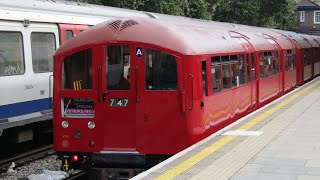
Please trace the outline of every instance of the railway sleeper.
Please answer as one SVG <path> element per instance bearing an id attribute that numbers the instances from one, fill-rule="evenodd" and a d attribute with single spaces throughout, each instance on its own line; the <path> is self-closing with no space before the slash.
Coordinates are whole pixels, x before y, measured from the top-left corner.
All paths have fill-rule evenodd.
<path id="1" fill-rule="evenodd" d="M 144 171 L 145 169 L 121 168 L 91 168 L 88 172 L 88 176 L 90 180 L 126 180 L 131 178 Z"/>

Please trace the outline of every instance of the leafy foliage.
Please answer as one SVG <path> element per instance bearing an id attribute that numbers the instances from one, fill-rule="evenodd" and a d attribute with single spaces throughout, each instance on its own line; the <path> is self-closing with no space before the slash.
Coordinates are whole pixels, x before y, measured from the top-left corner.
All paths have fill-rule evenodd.
<path id="1" fill-rule="evenodd" d="M 284 29 L 291 29 L 297 25 L 296 7 L 298 3 L 294 0 L 75 0 L 73 1 L 84 2 L 103 5 L 123 8 L 146 11 L 174 15 L 203 19 L 210 19 L 219 21 L 251 25 Z"/>

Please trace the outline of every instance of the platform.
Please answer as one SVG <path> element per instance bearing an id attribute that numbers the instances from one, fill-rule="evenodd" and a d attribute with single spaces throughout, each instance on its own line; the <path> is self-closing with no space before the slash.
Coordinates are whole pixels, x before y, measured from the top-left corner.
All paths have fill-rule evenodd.
<path id="1" fill-rule="evenodd" d="M 208 179 L 214 179 L 221 180 L 225 179 L 246 180 L 275 180 L 279 179 L 284 180 L 320 180 L 320 76 L 318 78 L 297 89 L 266 106 L 254 112 L 214 134 L 202 141 L 175 155 L 165 161 L 133 178 L 134 179 L 166 179 L 195 179 L 199 180 Z"/>

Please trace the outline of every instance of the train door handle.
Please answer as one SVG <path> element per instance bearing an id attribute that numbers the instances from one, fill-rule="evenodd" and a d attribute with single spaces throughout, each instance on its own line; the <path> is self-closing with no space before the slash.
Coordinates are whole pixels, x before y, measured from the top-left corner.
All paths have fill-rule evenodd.
<path id="1" fill-rule="evenodd" d="M 204 101 L 202 100 L 201 99 L 200 106 L 202 110 L 204 106 Z"/>
<path id="2" fill-rule="evenodd" d="M 189 74 L 189 79 L 191 79 L 191 107 L 190 105 L 189 110 L 192 110 L 193 109 L 193 105 L 194 101 L 193 103 L 194 99 L 194 86 L 193 88 L 194 84 L 194 78 L 192 74 Z"/>
<path id="3" fill-rule="evenodd" d="M 107 93 L 105 92 L 106 93 L 102 93 L 102 101 L 105 102 Z"/>
<path id="4" fill-rule="evenodd" d="M 138 89 L 139 91 L 138 86 L 138 66 L 136 66 L 135 69 L 135 89 L 136 93 L 135 91 L 136 95 L 136 102 L 139 102 L 139 96 Z"/>

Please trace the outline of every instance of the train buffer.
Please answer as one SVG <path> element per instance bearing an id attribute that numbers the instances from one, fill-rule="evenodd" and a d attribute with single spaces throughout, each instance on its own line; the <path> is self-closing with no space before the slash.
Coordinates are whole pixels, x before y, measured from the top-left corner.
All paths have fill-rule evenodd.
<path id="1" fill-rule="evenodd" d="M 254 112 L 212 135 L 206 139 L 173 156 L 167 160 L 133 178 L 134 179 L 197 179 L 201 180 L 206 179 L 216 180 L 231 179 L 239 180 L 272 179 L 320 179 L 320 76 L 314 80 L 298 88 L 290 93 L 257 111 Z"/>

